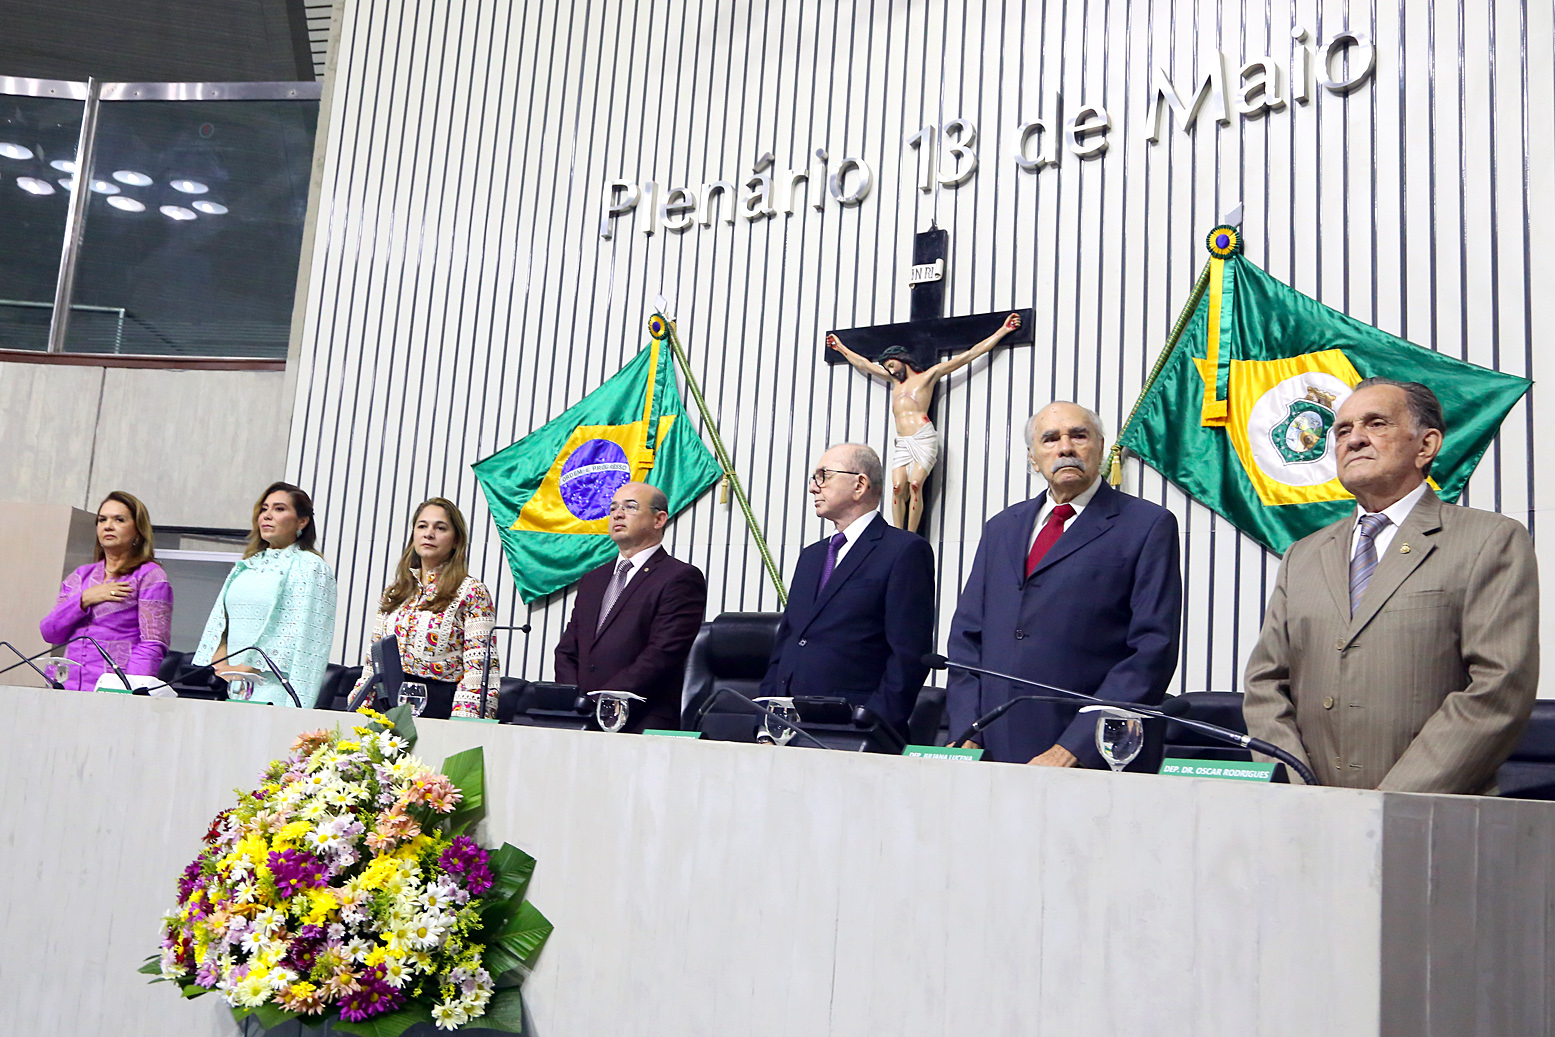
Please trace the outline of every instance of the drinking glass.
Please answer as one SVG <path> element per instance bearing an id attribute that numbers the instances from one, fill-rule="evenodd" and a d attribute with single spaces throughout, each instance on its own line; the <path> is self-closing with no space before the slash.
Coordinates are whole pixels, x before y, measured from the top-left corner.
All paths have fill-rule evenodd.
<path id="1" fill-rule="evenodd" d="M 643 696 L 628 692 L 603 690 L 589 693 L 595 702 L 595 718 L 601 729 L 608 733 L 617 733 L 625 726 L 629 719 L 632 701 L 647 702 Z"/>
<path id="2" fill-rule="evenodd" d="M 764 715 L 762 732 L 758 736 L 758 742 L 780 746 L 788 744 L 796 735 L 796 729 L 793 725 L 799 723 L 800 717 L 792 697 L 768 696 L 753 700 L 771 710 L 771 714 Z"/>
<path id="3" fill-rule="evenodd" d="M 237 701 L 248 702 L 252 700 L 257 680 L 257 674 L 231 673 L 226 676 L 227 684 L 227 697 L 229 701 Z"/>
<path id="4" fill-rule="evenodd" d="M 427 687 L 423 682 L 401 682 L 399 694 L 400 703 L 409 705 L 413 716 L 420 717 L 426 705 L 428 693 Z"/>
<path id="5" fill-rule="evenodd" d="M 1104 715 L 1098 718 L 1095 737 L 1098 749 L 1114 772 L 1121 771 L 1138 756 L 1144 746 L 1144 731 L 1142 718 L 1132 715 Z"/>
<path id="6" fill-rule="evenodd" d="M 70 667 L 80 665 L 77 661 L 61 656 L 49 656 L 39 660 L 39 666 L 47 679 L 62 687 L 67 681 L 70 675 Z"/>

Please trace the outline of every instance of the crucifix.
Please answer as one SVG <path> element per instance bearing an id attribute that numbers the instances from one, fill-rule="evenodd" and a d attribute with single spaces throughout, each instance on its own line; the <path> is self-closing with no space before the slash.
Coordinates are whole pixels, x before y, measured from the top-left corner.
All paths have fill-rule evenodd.
<path id="1" fill-rule="evenodd" d="M 949 234 L 940 228 L 915 235 L 911 319 L 906 323 L 832 331 L 826 335 L 823 357 L 829 364 L 848 363 L 861 372 L 890 381 L 895 435 L 891 462 L 893 515 L 896 526 L 917 533 L 924 510 L 927 481 L 939 457 L 939 434 L 934 424 L 933 407 L 937 383 L 946 375 L 974 361 L 1001 343 L 1032 342 L 1030 309 L 948 318 L 942 317 L 944 256 Z"/>

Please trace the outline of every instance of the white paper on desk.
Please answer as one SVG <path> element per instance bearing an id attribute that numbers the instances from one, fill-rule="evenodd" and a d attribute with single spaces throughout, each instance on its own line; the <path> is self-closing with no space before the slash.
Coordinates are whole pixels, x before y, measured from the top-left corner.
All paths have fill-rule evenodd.
<path id="1" fill-rule="evenodd" d="M 105 672 L 99 677 L 94 690 L 100 692 L 115 692 L 122 693 L 127 690 L 137 690 L 161 683 L 154 675 L 127 675 L 131 688 L 126 688 L 116 675 L 111 672 Z M 148 693 L 154 697 L 176 697 L 176 693 L 170 686 Z"/>

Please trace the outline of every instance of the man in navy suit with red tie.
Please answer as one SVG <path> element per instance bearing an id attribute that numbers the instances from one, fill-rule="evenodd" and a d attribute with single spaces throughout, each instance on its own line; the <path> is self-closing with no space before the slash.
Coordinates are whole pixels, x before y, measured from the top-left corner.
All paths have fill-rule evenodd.
<path id="1" fill-rule="evenodd" d="M 902 734 L 928 670 L 921 658 L 933 648 L 933 554 L 927 542 L 917 535 L 889 525 L 877 510 L 882 497 L 883 469 L 876 451 L 866 445 L 841 444 L 828 449 L 819 460 L 808 485 L 816 515 L 833 523 L 833 535 L 804 549 L 798 560 L 770 664 L 761 686 L 762 696 L 842 696 L 855 706 L 865 706 Z"/>
<path id="2" fill-rule="evenodd" d="M 1026 423 L 1030 461 L 1049 486 L 1044 494 L 1004 510 L 987 523 L 953 620 L 948 647 L 950 659 L 1110 700 L 1159 704 L 1175 671 L 1179 647 L 1182 596 L 1176 519 L 1168 510 L 1113 489 L 1099 476 L 1106 445 L 1098 416 L 1072 403 L 1055 401 Z M 1095 714 L 1080 714 L 1077 704 L 1021 702 L 980 735 L 987 759 L 1055 766 L 1104 766 L 1094 742 Z M 1016 696 L 1042 691 L 952 668 L 946 690 L 951 732 L 963 731 L 981 715 Z"/>
<path id="3" fill-rule="evenodd" d="M 581 577 L 571 618 L 555 650 L 556 681 L 576 685 L 582 694 L 605 689 L 641 694 L 646 702 L 631 702 L 625 731 L 638 734 L 645 729 L 678 729 L 685 661 L 704 618 L 707 583 L 698 567 L 671 557 L 662 547 L 663 532 L 669 518 L 667 498 L 661 490 L 645 483 L 627 482 L 616 491 L 608 511 L 610 533 L 620 556 Z"/>

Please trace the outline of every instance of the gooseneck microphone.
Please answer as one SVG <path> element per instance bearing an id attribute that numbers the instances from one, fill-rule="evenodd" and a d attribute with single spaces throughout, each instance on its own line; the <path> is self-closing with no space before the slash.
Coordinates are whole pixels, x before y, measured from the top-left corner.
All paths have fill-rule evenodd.
<path id="1" fill-rule="evenodd" d="M 20 661 L 0 671 L 3 673 L 25 664 L 42 678 L 47 686 L 55 690 L 62 690 L 63 684 L 51 679 L 33 661 L 53 652 L 52 646 L 31 657 L 26 656 L 10 642 L 0 640 L 0 645 L 8 649 L 17 656 Z"/>
<path id="2" fill-rule="evenodd" d="M 493 632 L 497 630 L 507 630 L 519 632 L 527 635 L 531 630 L 531 624 L 511 625 L 502 625 L 488 624 L 482 621 L 475 624 L 477 636 L 483 638 L 485 648 L 483 658 L 480 686 L 481 690 L 479 703 L 478 716 L 482 718 L 486 717 L 488 698 L 488 687 L 491 659 L 494 646 Z"/>
<path id="3" fill-rule="evenodd" d="M 257 651 L 262 657 L 272 673 L 280 682 L 295 704 L 301 709 L 300 698 L 285 676 L 262 649 L 256 646 L 249 647 L 232 651 L 222 657 L 214 659 L 209 663 L 179 675 L 178 680 L 186 679 L 202 671 L 214 672 L 215 665 L 248 651 Z M 142 690 L 149 692 L 173 686 L 172 680 L 151 685 Z"/>
<path id="4" fill-rule="evenodd" d="M 120 681 L 123 688 L 127 691 L 133 690 L 128 678 L 123 671 L 99 642 L 94 638 L 87 635 L 82 635 L 69 639 L 66 644 L 78 641 L 86 641 L 92 644 L 102 657 L 106 664 Z"/>
<path id="5" fill-rule="evenodd" d="M 826 749 L 832 748 L 816 738 L 797 724 L 778 713 L 761 705 L 749 697 L 731 688 L 720 686 L 716 686 L 711 696 L 698 712 L 698 725 L 720 694 L 729 694 L 748 704 L 761 713 L 776 719 L 785 726 L 791 729 L 797 736 L 801 736 L 817 748 Z"/>
<path id="6" fill-rule="evenodd" d="M 1170 720 L 1236 747 L 1258 752 L 1283 762 L 1309 785 L 1316 786 L 1320 783 L 1309 767 L 1286 750 L 1269 742 L 1210 723 L 1189 718 L 1172 716 L 1154 708 L 1129 702 L 1113 702 L 1082 693 L 948 659 L 945 655 L 930 653 L 922 656 L 922 663 L 932 669 L 941 670 L 951 667 L 1053 692 L 1095 704 L 1125 709 L 1150 718 Z M 1021 696 L 1002 704 L 978 719 L 955 743 L 959 745 L 996 720 L 1020 701 L 1042 698 L 1035 696 Z"/>

